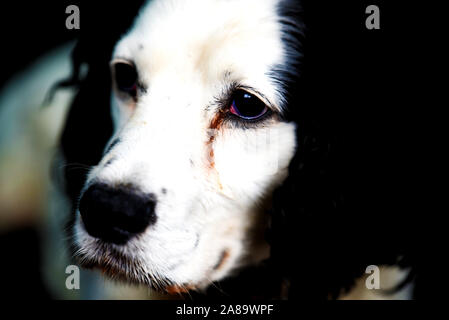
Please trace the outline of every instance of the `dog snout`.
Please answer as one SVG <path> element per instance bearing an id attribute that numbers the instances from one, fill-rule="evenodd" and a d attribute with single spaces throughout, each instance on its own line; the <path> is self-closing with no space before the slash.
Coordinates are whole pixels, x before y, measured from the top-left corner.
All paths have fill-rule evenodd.
<path id="1" fill-rule="evenodd" d="M 147 227 L 156 222 L 155 208 L 156 204 L 156 199 L 154 194 L 149 194 L 143 193 L 135 188 L 122 186 L 118 187 L 112 187 L 106 184 L 97 183 L 90 186 L 81 197 L 79 207 L 80 214 L 86 231 L 92 236 L 100 239 L 106 242 L 117 244 L 124 244 L 133 237 L 145 231 Z"/>

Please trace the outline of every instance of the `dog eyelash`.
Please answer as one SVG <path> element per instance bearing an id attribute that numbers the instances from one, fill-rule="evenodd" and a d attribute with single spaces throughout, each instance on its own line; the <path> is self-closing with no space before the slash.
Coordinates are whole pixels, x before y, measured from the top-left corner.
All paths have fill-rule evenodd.
<path id="1" fill-rule="evenodd" d="M 276 113 L 269 108 L 268 109 L 265 114 L 260 117 L 256 119 L 251 120 L 247 119 L 243 119 L 229 112 L 223 113 L 223 121 L 233 128 L 240 129 L 250 129 L 263 127 L 267 125 L 269 120 L 276 117 Z"/>
<path id="2" fill-rule="evenodd" d="M 280 118 L 279 113 L 275 111 L 271 104 L 263 95 L 253 88 L 249 86 L 242 85 L 236 82 L 232 82 L 222 90 L 220 97 L 215 97 L 215 103 L 219 108 L 219 112 L 222 122 L 225 122 L 233 128 L 246 129 L 256 128 L 267 124 L 267 121 L 274 118 Z M 239 91 L 245 92 L 260 100 L 265 105 L 267 109 L 261 116 L 250 119 L 238 116 L 230 111 L 235 95 Z"/>

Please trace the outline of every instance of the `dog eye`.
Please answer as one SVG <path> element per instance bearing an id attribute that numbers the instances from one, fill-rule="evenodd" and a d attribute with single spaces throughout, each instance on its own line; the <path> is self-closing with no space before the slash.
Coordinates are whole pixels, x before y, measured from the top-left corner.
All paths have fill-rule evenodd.
<path id="1" fill-rule="evenodd" d="M 268 110 L 267 106 L 260 99 L 253 95 L 245 91 L 239 90 L 234 94 L 230 110 L 231 113 L 243 119 L 248 120 L 254 120 L 259 118 L 263 116 Z"/>
<path id="2" fill-rule="evenodd" d="M 137 72 L 134 66 L 130 64 L 121 62 L 117 62 L 114 66 L 114 70 L 115 82 L 118 89 L 122 91 L 126 92 L 134 96 L 136 92 L 137 86 Z"/>

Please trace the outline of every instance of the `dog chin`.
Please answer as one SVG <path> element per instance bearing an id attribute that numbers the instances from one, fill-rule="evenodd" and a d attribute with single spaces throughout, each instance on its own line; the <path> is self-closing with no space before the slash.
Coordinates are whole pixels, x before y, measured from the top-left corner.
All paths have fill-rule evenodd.
<path id="1" fill-rule="evenodd" d="M 78 248 L 78 253 L 75 257 L 77 261 L 83 268 L 93 270 L 99 270 L 105 276 L 111 280 L 127 284 L 144 285 L 159 292 L 173 293 L 175 288 L 179 288 L 178 292 L 183 292 L 181 288 L 194 288 L 192 285 L 187 286 L 182 284 L 177 284 L 162 275 L 155 275 L 147 271 L 142 263 L 135 258 L 129 257 L 125 254 L 115 249 L 113 245 L 102 243 L 98 240 L 98 244 L 97 248 L 85 249 L 87 248 Z"/>
<path id="2" fill-rule="evenodd" d="M 191 282 L 187 283 L 172 280 L 166 275 L 152 271 L 147 268 L 146 263 L 137 257 L 132 255 L 129 250 L 116 245 L 104 242 L 101 240 L 91 237 L 81 226 L 77 225 L 76 229 L 77 239 L 73 245 L 74 253 L 74 257 L 79 265 L 85 269 L 96 270 L 100 271 L 103 275 L 113 281 L 126 284 L 139 285 L 143 285 L 157 292 L 164 294 L 181 294 L 186 293 L 192 290 L 200 290 L 205 286 L 199 283 L 195 284 Z"/>

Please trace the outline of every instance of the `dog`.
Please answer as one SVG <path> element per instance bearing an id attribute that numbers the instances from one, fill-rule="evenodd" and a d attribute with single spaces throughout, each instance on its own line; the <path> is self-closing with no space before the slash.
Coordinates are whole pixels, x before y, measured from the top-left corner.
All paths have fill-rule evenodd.
<path id="1" fill-rule="evenodd" d="M 59 86 L 76 85 L 79 89 L 68 116 L 62 138 L 62 151 L 67 163 L 81 163 L 91 168 L 86 176 L 66 169 L 66 191 L 73 201 L 72 242 L 74 257 L 85 268 L 99 269 L 110 278 L 144 285 L 163 292 L 183 294 L 206 293 L 213 297 L 213 290 L 236 296 L 291 298 L 335 298 L 348 291 L 370 264 L 410 266 L 410 256 L 397 249 L 360 253 L 360 245 L 349 245 L 348 230 L 359 232 L 353 214 L 345 215 L 339 172 L 333 164 L 340 161 L 336 142 L 329 129 L 311 120 L 306 111 L 308 93 L 303 89 L 307 78 L 305 40 L 307 26 L 304 22 L 303 7 L 299 2 L 286 0 L 153 0 L 143 4 L 133 4 L 110 15 L 108 24 L 80 41 L 73 54 L 74 72 L 71 78 Z M 79 71 L 84 64 L 89 67 L 84 78 Z M 339 238 L 341 246 L 331 242 Z M 414 277 L 411 271 L 405 283 Z"/>

